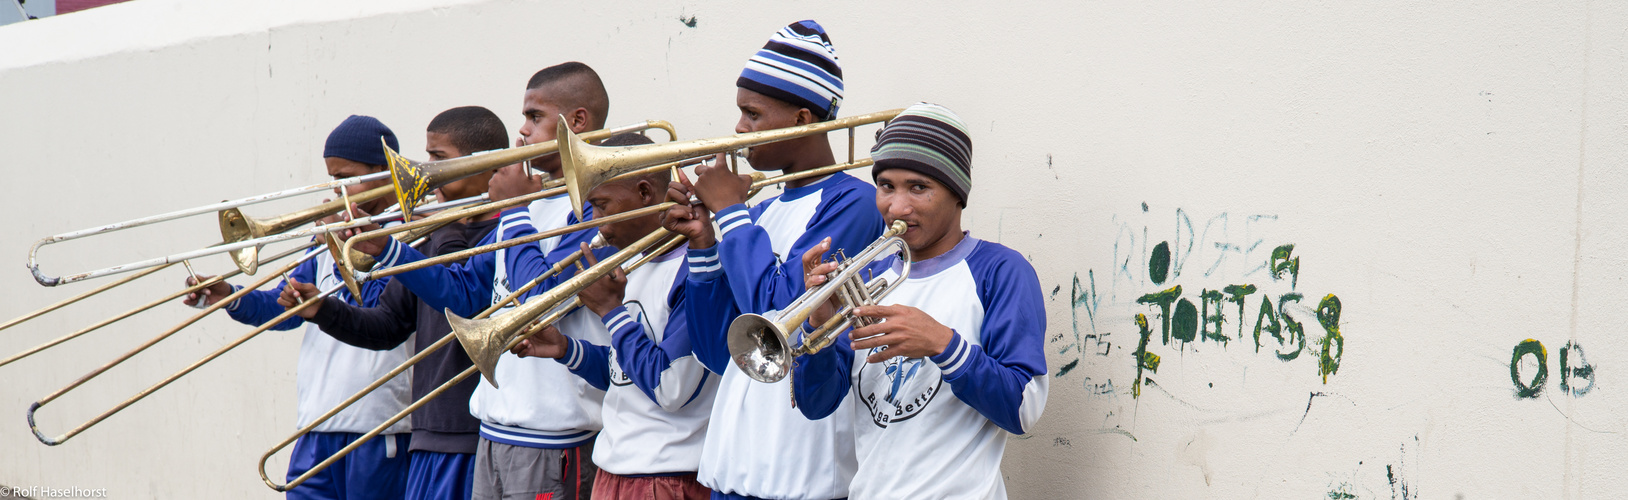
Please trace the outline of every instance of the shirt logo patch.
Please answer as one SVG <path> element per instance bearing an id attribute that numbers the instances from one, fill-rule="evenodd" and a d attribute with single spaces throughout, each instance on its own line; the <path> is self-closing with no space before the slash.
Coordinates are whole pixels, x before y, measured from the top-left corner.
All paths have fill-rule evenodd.
<path id="1" fill-rule="evenodd" d="M 609 370 L 609 380 L 612 385 L 625 386 L 632 384 L 631 379 L 622 368 L 620 364 L 614 341 L 610 349 Z M 649 336 L 654 330 L 645 313 L 645 309 L 639 301 L 635 300 L 624 303 L 624 307 L 627 311 L 643 328 L 645 335 Z"/>
<path id="2" fill-rule="evenodd" d="M 882 428 L 914 417 L 926 408 L 942 388 L 941 374 L 936 365 L 929 365 L 923 358 L 906 358 L 897 356 L 880 363 L 866 363 L 861 366 L 854 387 L 872 416 L 872 423 Z M 885 350 L 886 346 L 855 353 L 856 358 Z"/>

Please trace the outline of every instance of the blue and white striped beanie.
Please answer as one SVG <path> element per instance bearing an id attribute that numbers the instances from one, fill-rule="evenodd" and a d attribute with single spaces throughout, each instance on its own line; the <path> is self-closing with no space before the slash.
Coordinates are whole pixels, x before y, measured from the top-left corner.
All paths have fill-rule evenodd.
<path id="1" fill-rule="evenodd" d="M 750 58 L 736 82 L 738 87 L 753 91 L 812 111 L 821 122 L 835 118 L 842 101 L 844 89 L 841 68 L 829 37 L 819 24 L 811 20 L 803 20 L 789 25 L 777 32 L 766 45 Z"/>

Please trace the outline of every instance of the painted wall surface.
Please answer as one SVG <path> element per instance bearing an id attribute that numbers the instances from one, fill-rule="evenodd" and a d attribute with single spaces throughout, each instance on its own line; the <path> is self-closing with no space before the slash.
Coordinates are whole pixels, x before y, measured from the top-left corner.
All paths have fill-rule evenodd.
<path id="1" fill-rule="evenodd" d="M 537 68 L 577 59 L 598 68 L 610 88 L 612 123 L 670 119 L 685 139 L 728 134 L 736 118 L 733 81 L 746 58 L 787 22 L 815 17 L 830 30 L 848 78 L 847 116 L 926 100 L 946 105 L 968 120 L 975 144 L 974 188 L 964 222 L 973 235 L 1010 246 L 1032 259 L 1046 290 L 1051 399 L 1036 430 L 1009 440 L 1003 470 L 1013 498 L 1616 498 L 1628 496 L 1628 341 L 1621 332 L 1628 319 L 1628 202 L 1628 4 L 1613 2 L 1212 3 L 1208 2 L 682 2 L 390 1 L 317 2 L 143 0 L 0 29 L 0 163 L 6 186 L 0 255 L 14 263 L 0 278 L 0 317 L 13 317 L 89 287 L 39 288 L 21 266 L 31 241 L 49 234 L 323 180 L 320 152 L 325 133 L 350 113 L 375 115 L 396 129 L 409 156 L 423 158 L 423 125 L 445 108 L 474 104 L 491 108 L 516 130 L 523 83 Z M 271 498 L 254 471 L 261 452 L 292 430 L 296 333 L 267 333 L 58 448 L 40 445 L 24 426 L 23 411 L 32 402 L 194 312 L 175 303 L 0 370 L 0 459 L 0 485 L 95 489 L 117 498 Z M 216 315 L 39 411 L 44 430 L 57 434 L 242 334 L 247 328 Z M 47 269 L 66 272 L 213 243 L 212 221 L 203 219 L 51 248 L 41 258 Z M 17 352 L 174 289 L 185 273 L 177 270 L 0 334 L 0 355 Z M 253 214 L 275 214 L 312 199 L 257 206 Z M 223 258 L 198 263 L 209 273 L 227 268 Z"/>

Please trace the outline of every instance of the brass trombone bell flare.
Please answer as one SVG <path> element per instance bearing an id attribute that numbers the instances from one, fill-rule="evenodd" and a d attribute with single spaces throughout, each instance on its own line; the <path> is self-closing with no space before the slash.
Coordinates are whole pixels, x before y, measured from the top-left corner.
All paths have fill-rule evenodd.
<path id="1" fill-rule="evenodd" d="M 347 209 L 344 199 L 336 199 L 315 206 L 276 216 L 264 217 L 250 217 L 242 213 L 240 207 L 219 211 L 218 218 L 223 243 L 235 243 L 285 232 Z M 257 269 L 259 245 L 228 252 L 241 271 L 248 275 L 254 275 Z M 391 194 L 394 190 L 389 186 L 381 186 L 348 198 L 352 203 L 365 203 Z"/>
<path id="2" fill-rule="evenodd" d="M 411 221 L 420 199 L 424 199 L 431 191 L 454 181 L 508 165 L 552 154 L 558 151 L 557 139 L 529 145 L 483 152 L 467 156 L 430 162 L 417 162 L 406 158 L 388 147 L 384 146 L 392 181 L 398 202 L 405 216 L 404 220 Z M 607 129 L 586 132 L 581 136 L 586 140 L 598 141 L 618 134 L 653 129 L 665 130 L 671 140 L 676 140 L 676 132 L 670 123 L 660 120 L 651 120 L 643 122 Z"/>

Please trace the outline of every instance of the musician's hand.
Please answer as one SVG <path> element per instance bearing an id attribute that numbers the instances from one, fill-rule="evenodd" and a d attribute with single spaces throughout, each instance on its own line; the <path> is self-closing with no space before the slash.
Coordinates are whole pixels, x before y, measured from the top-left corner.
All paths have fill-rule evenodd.
<path id="1" fill-rule="evenodd" d="M 212 305 L 233 292 L 232 287 L 223 280 L 208 287 L 186 295 L 183 299 L 183 304 L 194 307 L 204 307 Z M 214 276 L 204 275 L 195 279 L 190 276 L 183 281 L 188 288 L 195 285 L 201 280 L 207 281 Z"/>
<path id="2" fill-rule="evenodd" d="M 677 180 L 670 183 L 668 193 L 668 200 L 677 203 L 663 212 L 663 224 L 664 228 L 687 237 L 690 248 L 699 249 L 710 248 L 717 243 L 710 214 L 703 205 L 690 205 L 693 187 L 681 169 Z"/>
<path id="3" fill-rule="evenodd" d="M 882 346 L 888 346 L 885 350 L 869 355 L 867 363 L 879 363 L 895 356 L 903 356 L 907 358 L 922 358 L 940 354 L 946 349 L 954 332 L 918 308 L 900 305 L 885 306 L 863 306 L 855 309 L 854 315 L 880 319 L 880 323 L 856 329 L 851 333 L 852 347 L 856 352 Z"/>
<path id="4" fill-rule="evenodd" d="M 837 270 L 837 264 L 834 260 L 829 262 L 822 262 L 822 256 L 830 251 L 831 240 L 828 236 L 818 244 L 807 251 L 802 257 L 802 266 L 805 271 L 804 277 L 805 285 L 805 291 L 826 283 L 829 279 L 828 275 Z M 812 327 L 817 328 L 826 322 L 838 310 L 834 293 L 832 298 L 814 310 L 810 315 L 808 320 Z"/>
<path id="5" fill-rule="evenodd" d="M 357 240 L 352 248 L 365 254 L 377 257 L 383 254 L 391 240 L 386 236 Z M 360 234 L 381 229 L 377 223 L 370 223 L 363 226 L 342 231 L 335 232 L 339 244 L 343 245 L 348 240 Z M 354 204 L 351 206 L 352 217 L 358 219 L 372 216 Z"/>
<path id="6" fill-rule="evenodd" d="M 719 154 L 719 159 L 711 166 L 703 164 L 696 168 L 697 178 L 694 185 L 695 194 L 709 210 L 715 213 L 728 207 L 746 202 L 752 182 L 751 177 L 746 175 L 736 175 L 728 169 L 723 160 L 723 156 Z"/>
<path id="7" fill-rule="evenodd" d="M 326 225 L 339 223 L 345 221 L 345 215 L 343 210 L 341 210 L 317 220 L 317 225 Z M 323 199 L 321 203 L 328 203 L 331 199 Z"/>
<path id="8" fill-rule="evenodd" d="M 489 196 L 491 201 L 501 201 L 541 191 L 543 179 L 541 175 L 529 175 L 525 162 L 500 167 L 489 180 Z M 517 147 L 523 145 L 522 141 L 517 139 Z"/>
<path id="9" fill-rule="evenodd" d="M 591 284 L 578 293 L 578 297 L 586 307 L 598 315 L 603 316 L 622 304 L 627 282 L 626 274 L 619 266 L 609 274 Z M 584 265 L 591 267 L 599 262 L 591 252 L 587 243 L 583 243 L 581 249 L 583 253 Z"/>
<path id="10" fill-rule="evenodd" d="M 282 290 L 276 303 L 288 310 L 299 304 L 320 294 L 320 290 L 313 284 L 299 282 L 290 277 Z M 298 311 L 296 315 L 305 319 L 311 319 L 316 315 L 322 306 L 321 300 Z"/>
<path id="11" fill-rule="evenodd" d="M 509 351 L 519 357 L 562 358 L 566 352 L 568 339 L 561 334 L 552 324 L 518 344 Z"/>

